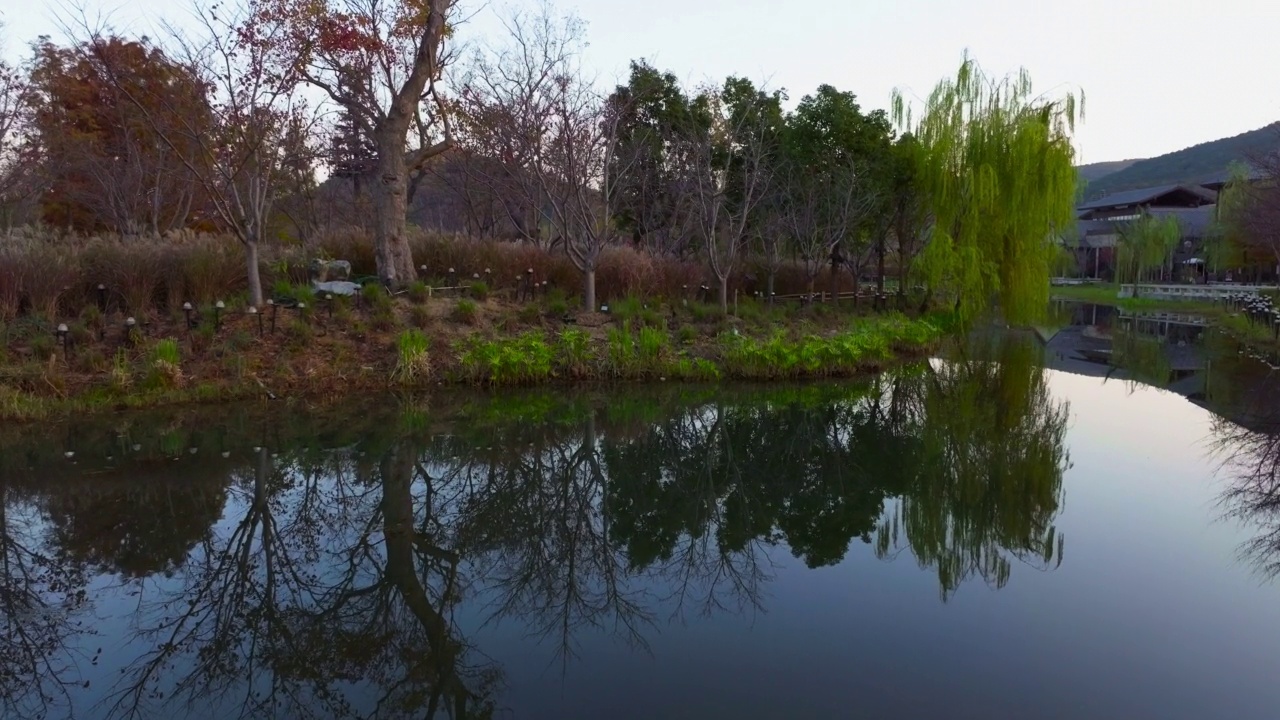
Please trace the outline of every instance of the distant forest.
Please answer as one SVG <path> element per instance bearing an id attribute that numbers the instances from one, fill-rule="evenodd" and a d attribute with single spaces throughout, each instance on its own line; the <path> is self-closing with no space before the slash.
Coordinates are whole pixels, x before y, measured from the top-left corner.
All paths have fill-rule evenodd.
<path id="1" fill-rule="evenodd" d="M 1169 184 L 1205 182 L 1226 172 L 1233 162 L 1242 161 L 1261 150 L 1280 147 L 1280 121 L 1265 127 L 1235 136 L 1208 142 L 1149 159 L 1105 162 L 1079 166 L 1078 171 L 1084 186 L 1084 199 L 1093 199 L 1120 191 Z"/>

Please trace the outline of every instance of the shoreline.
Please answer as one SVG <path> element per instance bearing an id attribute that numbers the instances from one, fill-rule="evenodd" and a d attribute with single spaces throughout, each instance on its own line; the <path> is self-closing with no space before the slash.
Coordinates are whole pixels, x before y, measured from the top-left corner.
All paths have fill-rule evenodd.
<path id="1" fill-rule="evenodd" d="M 567 387 L 650 382 L 789 381 L 858 376 L 927 355 L 943 336 L 950 318 L 940 315 L 916 318 L 846 305 L 787 306 L 740 303 L 737 315 L 724 316 L 709 305 L 618 300 L 612 313 L 570 313 L 557 306 L 519 305 L 490 298 L 418 299 L 384 296 L 367 300 L 332 299 L 326 306 L 274 310 L 275 319 L 238 312 L 199 312 L 194 328 L 182 314 L 126 329 L 120 318 L 89 314 L 51 341 L 46 327 L 0 357 L 0 420 L 28 423 L 149 408 L 220 404 L 245 400 L 301 401 L 449 387 Z"/>

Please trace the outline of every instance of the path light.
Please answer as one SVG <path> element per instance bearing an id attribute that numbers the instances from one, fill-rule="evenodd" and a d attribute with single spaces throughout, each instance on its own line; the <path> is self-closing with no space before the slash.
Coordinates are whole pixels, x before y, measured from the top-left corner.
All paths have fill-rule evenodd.
<path id="1" fill-rule="evenodd" d="M 448 270 L 448 283 L 450 287 L 456 286 L 456 273 L 455 268 L 451 267 Z"/>
<path id="2" fill-rule="evenodd" d="M 326 303 L 327 311 L 329 319 L 332 319 L 333 313 L 333 295 L 330 293 L 326 293 L 323 297 Z M 422 267 L 425 269 L 425 266 Z"/>
<path id="3" fill-rule="evenodd" d="M 261 336 L 263 332 L 263 323 L 262 316 L 260 315 L 256 306 L 249 305 L 246 312 L 252 317 L 257 316 L 259 336 Z"/>
<path id="4" fill-rule="evenodd" d="M 67 355 L 68 345 L 68 334 L 69 330 L 68 327 L 65 323 L 61 323 L 57 326 L 56 333 L 62 347 L 65 359 Z"/>
<path id="5" fill-rule="evenodd" d="M 106 286 L 101 283 L 97 285 L 97 290 L 98 304 L 101 311 L 105 312 L 106 308 Z"/>
<path id="6" fill-rule="evenodd" d="M 225 304 L 221 299 L 215 302 L 215 328 L 220 330 L 221 324 L 221 313 L 225 308 Z"/>
<path id="7" fill-rule="evenodd" d="M 424 264 L 419 266 L 419 272 L 422 277 L 425 277 L 427 273 L 427 266 Z"/>
<path id="8" fill-rule="evenodd" d="M 193 308 L 190 302 L 183 302 L 182 309 L 186 318 L 186 324 L 188 329 L 192 329 L 191 313 L 192 315 Z"/>
<path id="9" fill-rule="evenodd" d="M 136 320 L 132 317 L 127 317 L 124 323 L 125 342 L 132 344 L 133 342 L 133 332 L 136 326 Z"/>
<path id="10" fill-rule="evenodd" d="M 305 302 L 297 302 L 297 309 L 301 318 L 305 321 L 307 318 L 306 309 L 307 307 Z"/>

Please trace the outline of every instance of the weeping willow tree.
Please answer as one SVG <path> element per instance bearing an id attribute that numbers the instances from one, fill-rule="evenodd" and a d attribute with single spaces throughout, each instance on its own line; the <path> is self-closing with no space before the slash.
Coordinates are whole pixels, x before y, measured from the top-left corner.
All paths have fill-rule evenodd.
<path id="1" fill-rule="evenodd" d="M 1160 218 L 1144 214 L 1140 218 L 1129 223 L 1120 229 L 1117 251 L 1117 274 L 1120 281 L 1136 283 L 1158 279 L 1171 265 L 1178 244 L 1181 238 L 1181 231 L 1177 218 L 1170 216 Z"/>
<path id="2" fill-rule="evenodd" d="M 1033 321 L 1047 306 L 1049 273 L 1058 238 L 1073 228 L 1077 180 L 1072 136 L 1084 106 L 1072 92 L 1055 99 L 1033 94 L 1031 78 L 1026 71 L 1000 79 L 987 76 L 967 54 L 955 78 L 939 82 L 918 118 L 899 90 L 892 95 L 892 115 L 900 129 L 911 132 L 921 142 L 917 159 L 919 180 L 929 197 L 934 223 L 929 241 L 916 266 L 933 296 L 954 300 L 959 317 L 966 321 L 987 310 L 992 298 L 998 299 L 1009 321 Z"/>

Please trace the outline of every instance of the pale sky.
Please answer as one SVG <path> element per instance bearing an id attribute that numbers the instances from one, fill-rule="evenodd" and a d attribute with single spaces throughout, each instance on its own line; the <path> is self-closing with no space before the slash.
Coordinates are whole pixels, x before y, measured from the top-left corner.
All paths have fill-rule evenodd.
<path id="1" fill-rule="evenodd" d="M 788 93 L 794 102 L 824 82 L 857 93 L 864 108 L 886 108 L 895 86 L 924 98 L 938 80 L 955 72 L 967 48 L 989 73 L 1005 74 L 1025 65 L 1040 91 L 1084 90 L 1087 114 L 1076 139 L 1082 162 L 1148 157 L 1261 127 L 1280 119 L 1280 0 L 1076 0 L 1050 3 L 1033 0 L 642 0 L 556 0 L 559 9 L 576 11 L 588 24 L 587 64 L 606 82 L 624 78 L 629 59 L 641 57 L 693 84 L 739 74 Z M 0 0 L 6 58 L 25 54 L 25 44 L 41 33 L 58 35 L 52 1 Z M 162 11 L 180 18 L 184 0 L 105 1 L 115 25 L 146 33 Z M 514 0 L 463 0 L 476 17 L 461 33 L 472 40 L 494 31 L 493 12 Z"/>

